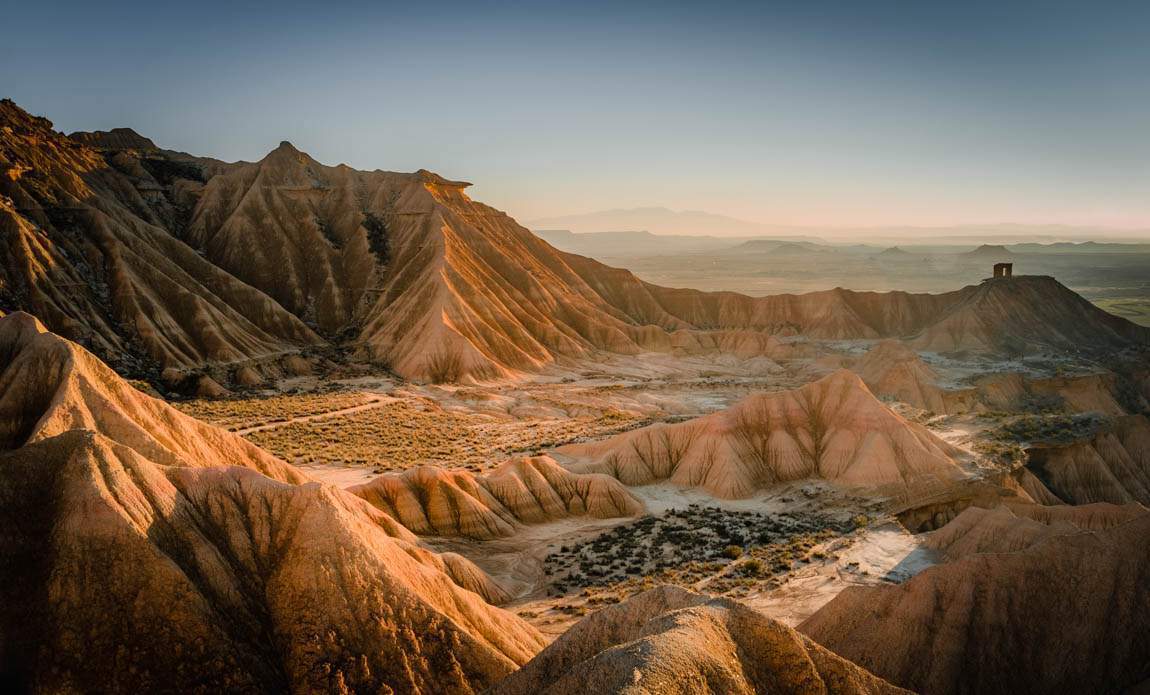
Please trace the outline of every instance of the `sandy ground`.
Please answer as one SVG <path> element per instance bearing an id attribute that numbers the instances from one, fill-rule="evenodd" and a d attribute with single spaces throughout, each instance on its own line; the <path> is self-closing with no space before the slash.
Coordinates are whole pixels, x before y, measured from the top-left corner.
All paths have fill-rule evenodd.
<path id="1" fill-rule="evenodd" d="M 465 555 L 490 574 L 516 599 L 538 598 L 546 588 L 547 580 L 543 572 L 543 560 L 550 553 L 563 546 L 591 539 L 606 529 L 635 522 L 634 517 L 604 520 L 577 518 L 524 527 L 514 537 L 479 542 L 456 539 L 432 539 L 431 543 L 438 549 L 449 550 Z M 841 503 L 845 494 L 820 481 L 810 481 L 801 484 L 782 486 L 772 491 L 741 500 L 718 500 L 699 490 L 681 488 L 665 483 L 629 488 L 645 504 L 647 514 L 658 514 L 674 509 L 685 509 L 693 503 L 730 510 L 775 513 L 831 509 L 836 500 Z"/>
<path id="2" fill-rule="evenodd" d="M 821 565 L 809 566 L 793 571 L 786 582 L 778 589 L 749 596 L 743 600 L 749 605 L 790 626 L 797 625 L 815 612 L 848 586 L 887 583 L 900 583 L 939 561 L 934 552 L 921 546 L 921 537 L 910 534 L 895 522 L 865 531 L 858 539 L 841 539 L 827 545 L 827 550 L 838 557 Z"/>
<path id="3" fill-rule="evenodd" d="M 296 423 L 341 416 L 377 407 L 388 402 L 394 402 L 398 399 L 376 395 L 369 395 L 367 403 L 350 407 L 338 409 L 326 412 L 302 416 L 293 417 L 283 421 L 245 428 L 238 429 L 234 432 L 241 435 L 282 427 Z"/>

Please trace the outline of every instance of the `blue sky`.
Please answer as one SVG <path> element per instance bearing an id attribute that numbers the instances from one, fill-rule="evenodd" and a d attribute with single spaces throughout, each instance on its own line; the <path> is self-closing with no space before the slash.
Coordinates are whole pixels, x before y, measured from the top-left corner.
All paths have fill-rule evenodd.
<path id="1" fill-rule="evenodd" d="M 8 30 L 0 47 L 0 92 L 67 131 L 129 125 L 166 147 L 227 159 L 257 159 L 286 138 L 324 163 L 396 170 L 426 168 L 477 183 L 472 195 L 523 219 L 620 207 L 653 206 L 706 210 L 769 223 L 825 225 L 944 224 L 1019 222 L 1150 228 L 1150 3 L 970 2 L 807 2 L 790 3 L 434 3 L 184 3 L 21 3 L 3 11 Z"/>

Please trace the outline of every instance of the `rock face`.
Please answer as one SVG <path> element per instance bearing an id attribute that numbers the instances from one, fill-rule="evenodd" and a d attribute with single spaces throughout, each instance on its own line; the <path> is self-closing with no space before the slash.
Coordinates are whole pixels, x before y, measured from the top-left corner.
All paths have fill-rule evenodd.
<path id="1" fill-rule="evenodd" d="M 7 101 L 0 105 L 0 225 L 5 241 L 0 308 L 29 310 L 55 331 L 84 344 L 124 371 L 280 360 L 304 347 L 340 341 L 409 378 L 443 381 L 513 376 L 538 369 L 558 359 L 608 352 L 735 350 L 769 356 L 779 347 L 769 336 L 798 334 L 831 339 L 902 337 L 931 350 L 1107 350 L 1147 341 L 1150 331 L 1101 311 L 1049 278 L 1021 277 L 938 295 L 832 291 L 758 298 L 659 287 L 590 259 L 558 251 L 497 210 L 473 201 L 463 192 L 467 185 L 424 171 L 408 174 L 324 166 L 285 142 L 257 163 L 229 164 L 154 148 L 148 140 L 130 131 L 81 134 L 69 140 Z"/>
<path id="2" fill-rule="evenodd" d="M 301 692 L 377 691 L 472 692 L 486 688 L 525 662 L 544 644 L 533 628 L 460 584 L 497 599 L 498 589 L 475 566 L 458 556 L 432 554 L 396 521 L 347 492 L 316 483 L 234 435 L 204 425 L 137 391 L 82 349 L 48 332 L 25 314 L 0 318 L 0 421 L 8 425 L 0 445 L 0 579 L 0 680 L 32 692 L 250 691 Z"/>
<path id="3" fill-rule="evenodd" d="M 955 560 L 979 553 L 999 553 L 1019 551 L 1030 547 L 1051 537 L 1077 533 L 1083 530 L 1103 530 L 1117 526 L 1150 512 L 1143 506 L 1135 504 L 1121 506 L 1102 503 L 1079 506 L 1043 506 L 1031 504 L 1002 505 L 993 509 L 970 507 L 940 529 L 931 533 L 925 543 L 926 547 L 939 551 L 947 560 Z"/>
<path id="4" fill-rule="evenodd" d="M 928 569 L 900 586 L 849 587 L 798 628 L 824 646 L 893 683 L 922 693 L 971 693 L 1121 692 L 1150 678 L 1150 640 L 1144 627 L 1150 616 L 1150 593 L 1145 590 L 1150 570 L 1150 515 L 1144 514 L 1105 530 L 1058 535 L 1014 553 L 977 553 Z"/>
<path id="5" fill-rule="evenodd" d="M 450 471 L 434 467 L 422 467 L 377 477 L 370 482 L 347 489 L 396 519 L 411 531 L 420 535 L 461 536 L 476 539 L 487 539 L 512 535 L 521 524 L 539 523 L 575 516 L 602 518 L 633 516 L 642 512 L 644 506 L 617 480 L 605 475 L 571 473 L 547 457 L 510 459 L 489 475 L 479 476 L 463 471 Z"/>
<path id="6" fill-rule="evenodd" d="M 910 347 L 901 341 L 885 340 L 878 343 L 849 368 L 858 374 L 873 392 L 931 412 L 951 414 L 984 411 L 990 409 L 1026 409 L 1033 405 L 1055 406 L 1076 413 L 1095 412 L 1110 416 L 1126 415 L 1128 407 L 1145 408 L 1144 400 L 1136 394 L 1127 394 L 1126 399 L 1134 401 L 1125 406 L 1121 403 L 1119 378 L 1115 374 L 1107 372 L 1051 378 L 1030 378 L 1018 373 L 991 374 L 980 378 L 971 387 L 945 388 L 939 386 L 940 376 Z"/>
<path id="7" fill-rule="evenodd" d="M 916 349 L 943 352 L 958 351 L 1020 353 L 1046 349 L 1058 351 L 1089 352 L 1145 343 L 1150 329 L 1140 328 L 1116 316 L 1106 313 L 1052 278 L 1044 276 L 1018 276 L 988 280 L 979 285 L 960 290 L 961 298 L 922 328 L 909 344 Z"/>
<path id="8" fill-rule="evenodd" d="M 88 351 L 49 332 L 32 316 L 18 311 L 0 320 L 0 449 L 14 449 L 74 430 L 95 431 L 157 464 L 167 466 L 242 466 L 287 483 L 304 483 L 308 479 L 296 469 L 238 436 L 211 426 L 186 415 L 130 385 Z"/>
<path id="9" fill-rule="evenodd" d="M 819 646 L 793 630 L 729 599 L 710 599 L 672 586 L 657 587 L 581 620 L 524 667 L 491 690 L 496 695 L 558 695 L 582 693 L 800 693 L 905 693 Z"/>
<path id="10" fill-rule="evenodd" d="M 621 434 L 603 441 L 561 447 L 558 452 L 577 461 L 569 467 L 582 472 L 606 473 L 631 486 L 666 480 L 685 487 L 700 487 L 717 496 L 728 498 L 746 497 L 763 488 L 780 482 L 809 478 L 821 478 L 846 485 L 871 487 L 898 486 L 923 478 L 952 482 L 964 477 L 954 458 L 960 452 L 919 425 L 905 420 L 878 401 L 855 374 L 842 370 L 797 390 L 752 395 L 728 410 L 678 424 L 657 425 Z"/>
<path id="11" fill-rule="evenodd" d="M 1046 485 L 1052 492 L 1064 501 L 1075 504 L 1106 502 L 1117 504 L 1139 503 L 1150 506 L 1150 421 L 1143 414 L 1117 418 L 1091 439 L 1064 446 L 1035 447 L 1028 450 L 1029 467 Z"/>
<path id="12" fill-rule="evenodd" d="M 872 392 L 898 400 L 918 408 L 940 413 L 950 412 L 952 408 L 946 393 L 935 384 L 939 378 L 937 372 L 924 362 L 916 352 L 898 340 L 884 340 L 867 352 L 851 369 L 858 374 Z"/>
<path id="13" fill-rule="evenodd" d="M 23 309 L 37 316 L 54 331 L 89 348 L 123 372 L 158 374 L 165 367 L 187 368 L 207 363 L 272 358 L 320 342 L 314 332 L 268 297 L 220 269 L 172 235 L 182 218 L 181 207 L 192 204 L 201 179 L 210 176 L 210 166 L 190 159 L 147 157 L 135 151 L 116 154 L 97 150 L 54 132 L 47 120 L 31 117 L 6 99 L 0 102 L 0 264 L 0 306 L 7 310 Z"/>
<path id="14" fill-rule="evenodd" d="M 110 131 L 76 132 L 69 135 L 70 139 L 86 144 L 98 149 L 150 151 L 159 149 L 152 140 L 141 135 L 130 128 L 115 128 Z"/>

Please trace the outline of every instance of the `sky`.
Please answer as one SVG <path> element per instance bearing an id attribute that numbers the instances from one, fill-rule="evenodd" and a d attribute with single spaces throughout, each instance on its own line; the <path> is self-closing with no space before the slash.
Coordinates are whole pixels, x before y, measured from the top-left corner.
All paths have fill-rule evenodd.
<path id="1" fill-rule="evenodd" d="M 423 168 L 475 183 L 471 196 L 525 220 L 606 209 L 654 206 L 706 211 L 769 224 L 855 226 L 1021 223 L 1150 228 L 1150 2 L 955 2 L 867 0 L 733 3 L 451 2 L 108 2 L 53 1 L 4 7 L 5 36 L 0 45 L 0 93 L 67 132 L 129 126 L 168 148 L 229 160 L 258 160 L 285 138 L 323 163 L 401 171 Z"/>

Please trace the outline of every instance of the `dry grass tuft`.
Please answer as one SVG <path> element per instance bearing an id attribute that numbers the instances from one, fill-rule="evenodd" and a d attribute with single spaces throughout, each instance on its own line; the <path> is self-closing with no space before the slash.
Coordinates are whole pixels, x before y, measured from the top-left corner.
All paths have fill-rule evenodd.
<path id="1" fill-rule="evenodd" d="M 456 383 L 464 377 L 464 370 L 462 354 L 457 350 L 443 347 L 429 357 L 427 365 L 428 378 L 432 383 L 441 384 L 447 384 Z"/>

